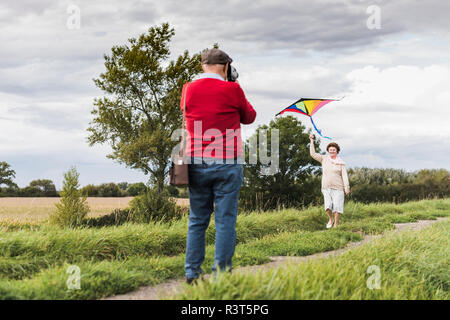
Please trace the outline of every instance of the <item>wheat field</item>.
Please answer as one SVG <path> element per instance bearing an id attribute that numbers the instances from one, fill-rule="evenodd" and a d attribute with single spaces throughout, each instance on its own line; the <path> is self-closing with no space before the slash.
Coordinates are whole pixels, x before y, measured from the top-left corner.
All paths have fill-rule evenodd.
<path id="1" fill-rule="evenodd" d="M 2 221 L 26 223 L 38 223 L 47 219 L 56 209 L 55 204 L 59 202 L 61 198 L 53 197 L 33 197 L 29 198 L 19 197 L 7 197 L 5 198 L 0 198 L 0 222 Z M 117 208 L 126 208 L 133 197 L 127 197 L 117 198 L 113 197 L 109 198 L 102 198 L 90 197 L 86 199 L 91 210 L 88 216 L 91 217 L 95 217 L 111 213 L 111 211 Z"/>
<path id="2" fill-rule="evenodd" d="M 28 223 L 35 224 L 45 220 L 56 210 L 55 203 L 59 202 L 61 198 L 53 197 L 33 197 L 29 198 L 21 197 L 6 197 L 4 198 L 0 198 L 0 222 L 5 222 Z M 96 217 L 111 213 L 115 209 L 128 207 L 129 202 L 134 198 L 132 197 L 107 197 L 103 198 L 97 197 L 89 197 L 86 199 L 91 210 L 88 216 L 91 217 Z M 189 199 L 177 199 L 177 204 L 180 205 L 185 206 L 189 204 Z"/>

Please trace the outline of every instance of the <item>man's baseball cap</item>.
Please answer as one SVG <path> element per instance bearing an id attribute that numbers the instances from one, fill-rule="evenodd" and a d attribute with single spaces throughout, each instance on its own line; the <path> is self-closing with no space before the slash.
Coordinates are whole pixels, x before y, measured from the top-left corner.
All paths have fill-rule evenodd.
<path id="1" fill-rule="evenodd" d="M 223 51 L 219 49 L 214 48 L 212 49 L 207 49 L 202 52 L 201 57 L 202 64 L 208 64 L 212 65 L 217 64 L 221 64 L 225 65 L 228 61 L 230 64 L 233 60 Z"/>

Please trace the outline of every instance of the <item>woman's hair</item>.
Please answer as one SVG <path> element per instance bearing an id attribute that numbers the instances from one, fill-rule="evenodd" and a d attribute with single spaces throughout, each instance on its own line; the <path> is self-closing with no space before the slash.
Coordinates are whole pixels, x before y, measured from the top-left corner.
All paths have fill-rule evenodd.
<path id="1" fill-rule="evenodd" d="M 326 148 L 327 152 L 330 147 L 335 147 L 337 149 L 337 153 L 341 152 L 340 151 L 340 148 L 338 144 L 333 142 L 332 142 L 328 144 Z"/>

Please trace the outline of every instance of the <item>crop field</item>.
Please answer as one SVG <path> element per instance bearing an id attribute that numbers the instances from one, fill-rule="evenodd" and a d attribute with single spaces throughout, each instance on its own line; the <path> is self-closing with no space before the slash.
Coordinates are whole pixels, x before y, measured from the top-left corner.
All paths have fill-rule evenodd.
<path id="1" fill-rule="evenodd" d="M 23 223 L 36 224 L 44 221 L 48 219 L 49 215 L 55 211 L 55 203 L 59 202 L 61 198 L 53 197 L 32 197 L 28 198 L 24 197 L 8 197 L 4 198 L 0 197 L 0 222 L 6 222 Z M 110 213 L 115 209 L 121 209 L 126 208 L 133 197 L 107 197 L 103 198 L 97 197 L 89 197 L 86 199 L 91 210 L 88 217 L 98 217 Z M 189 205 L 189 200 L 187 199 L 177 199 L 177 205 Z"/>
<path id="2" fill-rule="evenodd" d="M 145 285 L 155 285 L 184 276 L 184 257 L 188 216 L 166 223 L 161 222 L 145 224 L 129 223 L 100 227 L 60 228 L 46 223 L 44 210 L 52 206 L 42 200 L 42 208 L 25 213 L 31 220 L 24 219 L 10 204 L 0 215 L 17 214 L 17 220 L 3 220 L 0 224 L 0 299 L 97 299 L 129 292 Z M 374 245 L 357 248 L 342 257 L 305 264 L 301 272 L 262 273 L 243 278 L 238 275 L 227 276 L 189 288 L 177 298 L 250 299 L 319 299 L 324 298 L 343 299 L 352 298 L 370 299 L 389 298 L 426 299 L 448 298 L 449 281 L 448 274 L 448 257 L 449 225 L 446 219 L 429 229 L 398 238 L 390 237 Z M 288 209 L 268 212 L 243 212 L 239 214 L 237 224 L 237 245 L 232 267 L 259 265 L 270 261 L 272 256 L 303 256 L 342 248 L 351 242 L 360 240 L 366 235 L 382 234 L 394 228 L 394 223 L 404 223 L 450 216 L 450 199 L 427 200 L 397 204 L 386 203 L 363 205 L 352 202 L 347 203 L 339 228 L 325 230 L 327 219 L 322 207 L 312 207 L 301 210 Z M 380 282 L 385 293 L 366 293 L 365 270 L 368 263 L 380 266 L 382 275 L 391 277 L 389 282 Z M 213 257 L 215 228 L 213 218 L 206 234 L 206 257 L 203 269 L 210 273 Z M 105 214 L 117 207 L 117 203 L 108 204 L 106 199 L 99 198 L 98 206 L 104 205 Z M 325 275 L 330 278 L 330 285 L 323 285 L 316 280 Z M 405 282 L 419 276 L 413 283 L 418 289 L 413 291 Z M 300 281 L 306 286 L 299 293 L 294 284 Z M 257 282 L 263 283 L 260 290 L 253 290 Z M 33 221 L 33 211 L 40 216 Z M 393 290 L 396 286 L 400 288 L 397 295 Z M 19 208 L 27 208 L 18 200 Z M 31 227 L 27 221 L 35 222 Z M 100 208 L 96 214 L 103 213 Z M 124 201 L 120 206 L 128 205 Z M 348 291 L 344 286 L 348 282 Z"/>

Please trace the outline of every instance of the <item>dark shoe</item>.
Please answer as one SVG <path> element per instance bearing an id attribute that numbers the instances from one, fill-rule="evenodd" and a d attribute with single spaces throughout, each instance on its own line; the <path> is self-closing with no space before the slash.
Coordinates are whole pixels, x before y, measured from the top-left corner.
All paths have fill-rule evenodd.
<path id="1" fill-rule="evenodd" d="M 193 284 L 201 280 L 204 280 L 204 278 L 202 274 L 201 273 L 200 277 L 196 278 L 187 278 L 186 276 L 186 283 L 189 284 Z"/>
<path id="2" fill-rule="evenodd" d="M 190 285 L 191 284 L 193 284 L 199 280 L 199 278 L 186 278 L 186 283 Z"/>

